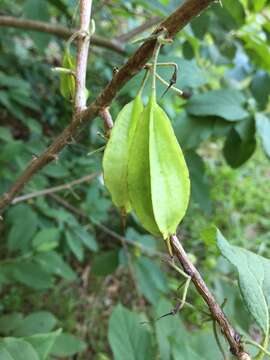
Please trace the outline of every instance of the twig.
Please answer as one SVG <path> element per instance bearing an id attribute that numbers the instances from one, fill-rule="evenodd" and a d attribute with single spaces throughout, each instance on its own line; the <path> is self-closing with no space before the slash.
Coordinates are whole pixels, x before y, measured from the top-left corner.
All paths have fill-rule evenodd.
<path id="1" fill-rule="evenodd" d="M 100 110 L 109 106 L 123 86 L 141 70 L 142 70 L 152 55 L 157 40 L 149 40 L 142 44 L 139 48 L 129 59 L 126 64 L 122 66 L 117 73 L 115 73 L 112 80 L 91 104 L 88 108 L 80 113 L 75 115 L 73 120 L 46 150 L 38 157 L 32 160 L 21 175 L 10 188 L 0 199 L 0 215 L 16 195 L 32 177 L 35 174 L 46 165 L 55 159 L 57 155 L 79 131 L 83 129 L 85 125 L 91 121 L 99 114 Z M 167 30 L 170 39 L 187 24 L 192 18 L 197 16 L 211 4 L 215 0 L 186 0 L 184 4 L 181 6 L 160 24 Z"/>
<path id="2" fill-rule="evenodd" d="M 78 31 L 78 29 L 70 29 L 66 27 L 45 22 L 26 19 L 18 18 L 11 16 L 0 16 L 0 27 L 7 27 L 18 28 L 26 30 L 42 32 L 54 35 L 60 37 L 64 39 L 69 39 L 72 35 L 74 33 Z M 117 41 L 107 39 L 97 35 L 93 35 L 91 38 L 92 45 L 108 49 L 123 55 L 126 53 L 122 45 Z"/>
<path id="3" fill-rule="evenodd" d="M 181 264 L 184 270 L 190 277 L 198 292 L 202 297 L 208 306 L 214 322 L 215 320 L 220 327 L 224 336 L 227 340 L 230 346 L 230 352 L 240 360 L 251 360 L 250 356 L 244 351 L 243 346 L 241 342 L 241 338 L 239 335 L 229 322 L 221 308 L 206 285 L 199 272 L 193 264 L 189 259 L 185 251 L 176 235 L 174 235 L 170 238 L 173 251 Z"/>
<path id="4" fill-rule="evenodd" d="M 92 174 L 84 176 L 78 179 L 72 181 L 68 183 L 53 187 L 34 192 L 27 194 L 14 198 L 11 204 L 13 205 L 17 203 L 21 202 L 37 197 L 46 195 L 65 190 L 69 190 L 73 187 L 80 184 L 85 182 L 89 182 L 101 174 L 97 172 Z"/>
<path id="5" fill-rule="evenodd" d="M 86 93 L 86 75 L 88 58 L 88 54 L 90 39 L 90 22 L 91 16 L 92 0 L 80 0 L 80 24 L 79 35 L 77 43 L 77 49 L 76 74 L 75 78 L 76 80 L 75 105 L 75 111 L 76 113 L 80 112 L 85 109 L 86 105 L 87 98 Z"/>
<path id="6" fill-rule="evenodd" d="M 133 38 L 137 35 L 140 34 L 145 31 L 151 27 L 160 23 L 161 19 L 159 16 L 156 16 L 146 21 L 141 25 L 125 33 L 118 36 L 116 37 L 117 41 L 122 42 L 127 42 Z"/>
<path id="7" fill-rule="evenodd" d="M 105 132 L 108 137 L 110 136 L 110 133 L 113 127 L 113 122 L 108 106 L 100 111 L 100 115 L 103 119 L 104 120 L 104 124 Z"/>

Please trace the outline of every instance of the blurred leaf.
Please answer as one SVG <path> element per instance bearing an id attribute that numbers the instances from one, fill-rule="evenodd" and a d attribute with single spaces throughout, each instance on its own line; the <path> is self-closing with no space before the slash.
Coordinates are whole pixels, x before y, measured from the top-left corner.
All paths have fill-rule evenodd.
<path id="1" fill-rule="evenodd" d="M 242 124 L 237 124 L 237 126 L 230 131 L 227 137 L 224 145 L 223 152 L 225 158 L 228 163 L 232 168 L 236 168 L 240 166 L 244 163 L 251 157 L 255 150 L 256 146 L 255 131 L 255 127 L 253 119 L 249 119 L 239 122 Z"/>
<path id="2" fill-rule="evenodd" d="M 135 274 L 138 284 L 140 290 L 147 299 L 147 300 L 153 304 L 156 304 L 162 294 L 167 294 L 168 290 L 167 282 L 164 274 L 156 264 L 151 260 L 143 256 L 140 256 L 135 263 Z"/>
<path id="3" fill-rule="evenodd" d="M 245 99 L 241 92 L 231 89 L 220 89 L 218 90 L 214 90 L 192 96 L 188 102 L 186 108 L 187 112 L 193 115 L 202 116 L 212 115 L 213 116 L 218 116 L 226 120 L 231 121 L 241 120 L 249 115 L 243 106 Z"/>
<path id="4" fill-rule="evenodd" d="M 8 247 L 10 251 L 18 250 L 18 249 L 26 251 L 30 246 L 30 242 L 37 229 L 38 224 L 38 220 L 37 215 L 31 208 L 31 207 L 25 204 L 19 204 L 8 212 L 8 220 L 11 224 L 11 228 L 8 235 Z"/>
<path id="5" fill-rule="evenodd" d="M 113 352 L 115 360 L 148 360 L 153 358 L 153 351 L 150 334 L 148 330 L 140 324 L 140 317 L 136 314 L 128 310 L 121 305 L 117 305 L 112 312 L 109 322 L 109 334 L 108 332 L 109 342 Z"/>
<path id="6" fill-rule="evenodd" d="M 45 333 L 49 332 L 55 327 L 57 320 L 50 312 L 44 311 L 39 311 L 41 312 L 36 312 L 32 313 L 26 317 L 24 319 L 22 323 L 20 323 L 18 327 L 13 331 L 13 335 L 16 336 L 29 336 L 34 335 L 40 333 Z"/>
<path id="7" fill-rule="evenodd" d="M 83 249 L 81 242 L 81 240 L 75 235 L 69 231 L 66 231 L 65 233 L 65 237 L 68 245 L 71 251 L 79 261 L 82 261 L 83 259 L 84 254 Z"/>
<path id="8" fill-rule="evenodd" d="M 251 85 L 250 89 L 257 102 L 263 110 L 266 106 L 270 95 L 270 75 L 262 70 L 258 70 L 252 78 Z"/>
<path id="9" fill-rule="evenodd" d="M 23 315 L 20 313 L 12 313 L 10 314 L 2 315 L 0 318 L 0 334 L 3 335 L 8 336 L 6 335 L 11 335 L 13 331 L 21 325 L 23 321 Z"/>
<path id="10" fill-rule="evenodd" d="M 112 251 L 100 252 L 94 256 L 92 263 L 92 266 L 91 271 L 94 275 L 99 276 L 106 276 L 113 273 L 116 269 L 118 266 L 119 261 L 118 260 L 118 251 L 116 250 L 110 250 Z"/>
<path id="11" fill-rule="evenodd" d="M 85 350 L 86 346 L 85 342 L 81 340 L 70 334 L 64 333 L 63 333 L 58 336 L 54 345 L 53 346 L 51 353 L 56 356 L 64 357 L 68 356 L 72 356 L 77 353 L 79 353 Z"/>
<path id="12" fill-rule="evenodd" d="M 198 154 L 193 151 L 189 151 L 185 154 L 185 158 L 189 169 L 191 182 L 191 194 L 194 200 L 199 204 L 201 208 L 205 213 L 210 214 L 212 210 L 210 195 L 210 189 L 208 179 L 205 173 L 205 166 L 202 158 Z"/>
<path id="13" fill-rule="evenodd" d="M 175 133 L 180 144 L 183 149 L 190 149 L 197 148 L 201 142 L 205 140 L 211 136 L 213 129 L 214 123 L 214 119 L 207 117 L 197 117 L 189 115 L 184 111 L 180 115 L 175 118 L 173 124 Z"/>
<path id="14" fill-rule="evenodd" d="M 262 113 L 258 113 L 255 115 L 256 121 L 256 130 L 262 142 L 263 148 L 267 156 L 270 157 L 270 117 Z"/>
<path id="15" fill-rule="evenodd" d="M 76 279 L 76 274 L 71 268 L 62 258 L 59 254 L 53 251 L 50 252 L 42 253 L 35 256 L 35 261 L 39 263 L 44 269 L 46 272 L 54 274 L 59 276 L 67 280 L 72 281 Z"/>
<path id="16" fill-rule="evenodd" d="M 0 359 L 7 360 L 40 360 L 38 355 L 36 351 L 34 349 L 31 344 L 23 340 L 9 337 L 11 338 L 5 338 L 0 340 Z"/>
<path id="17" fill-rule="evenodd" d="M 83 244 L 90 250 L 96 252 L 98 249 L 98 245 L 95 238 L 93 234 L 86 230 L 84 227 L 80 226 L 78 227 L 76 227 L 72 228 L 72 232 L 76 235 L 78 239 L 80 239 Z"/>
<path id="18" fill-rule="evenodd" d="M 16 263 L 10 265 L 9 268 L 11 272 L 13 278 L 20 283 L 34 289 L 40 290 L 50 288 L 53 284 L 53 280 L 51 276 L 38 264 L 28 261 Z"/>
<path id="19" fill-rule="evenodd" d="M 128 227 L 126 231 L 125 237 L 135 242 L 137 242 L 150 250 L 156 250 L 157 246 L 156 245 L 156 239 L 151 235 L 145 235 L 147 234 L 142 235 L 132 228 Z"/>
<path id="20" fill-rule="evenodd" d="M 57 338 L 61 333 L 61 329 L 55 331 L 50 333 L 33 335 L 25 338 L 24 340 L 31 344 L 39 356 L 39 360 L 47 360 L 48 356 L 51 351 L 54 344 Z"/>
<path id="21" fill-rule="evenodd" d="M 35 236 L 32 243 L 34 248 L 39 252 L 46 252 L 51 250 L 57 247 L 59 243 L 60 236 L 61 234 L 60 229 L 56 228 L 47 228 L 40 230 Z"/>

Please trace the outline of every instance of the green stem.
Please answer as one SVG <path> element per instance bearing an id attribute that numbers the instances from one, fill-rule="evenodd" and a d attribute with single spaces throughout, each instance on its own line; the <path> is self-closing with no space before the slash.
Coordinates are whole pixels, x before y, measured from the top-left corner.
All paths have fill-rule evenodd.
<path id="1" fill-rule="evenodd" d="M 142 81 L 141 85 L 137 94 L 137 96 L 141 96 L 143 90 L 148 78 L 149 74 L 149 72 L 147 68 L 146 71 Z"/>
<path id="2" fill-rule="evenodd" d="M 213 331 L 216 342 L 219 349 L 221 353 L 224 360 L 228 360 L 227 356 L 223 348 L 219 338 L 216 325 L 216 321 L 214 319 L 213 322 Z"/>
<path id="3" fill-rule="evenodd" d="M 158 74 L 156 72 L 156 78 L 162 83 L 168 87 L 170 84 L 165 80 Z M 179 96 L 183 96 L 183 91 L 179 89 L 174 86 L 171 86 L 170 89 L 177 93 Z"/>
<path id="4" fill-rule="evenodd" d="M 153 55 L 153 65 L 152 72 L 153 70 L 152 85 L 152 94 L 154 98 L 155 100 L 156 98 L 156 75 L 157 71 L 156 70 L 157 66 L 157 62 L 158 56 L 160 49 L 161 45 L 159 41 L 158 41 L 155 47 Z"/>
<path id="5" fill-rule="evenodd" d="M 266 337 L 263 346 L 260 344 L 254 341 L 249 339 L 244 341 L 247 344 L 253 345 L 254 346 L 261 350 L 260 351 L 258 355 L 256 356 L 255 360 L 260 360 L 266 355 L 270 357 L 270 352 L 264 347 L 266 346 L 267 348 L 268 344 L 268 337 Z"/>

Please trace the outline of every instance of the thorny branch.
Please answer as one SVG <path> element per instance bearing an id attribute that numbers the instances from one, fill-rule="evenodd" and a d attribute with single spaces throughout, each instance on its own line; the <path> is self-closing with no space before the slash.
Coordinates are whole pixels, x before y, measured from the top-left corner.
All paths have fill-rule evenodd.
<path id="1" fill-rule="evenodd" d="M 72 122 L 58 137 L 45 152 L 37 158 L 33 159 L 23 173 L 0 199 L 0 211 L 3 211 L 11 202 L 16 195 L 32 177 L 35 174 L 47 164 L 55 159 L 57 155 L 68 143 L 71 138 L 84 128 L 84 126 L 92 120 L 99 114 L 101 110 L 109 106 L 125 83 L 137 74 L 145 65 L 152 55 L 156 44 L 156 40 L 149 40 L 139 47 L 139 48 L 113 77 L 111 81 L 92 103 L 84 110 L 76 113 Z M 226 317 L 221 308 L 218 304 L 206 285 L 199 272 L 189 259 L 181 244 L 176 236 L 172 236 L 170 240 L 174 252 L 186 273 L 190 277 L 198 292 L 207 304 L 213 318 L 219 325 L 224 336 L 227 340 L 230 346 L 231 353 L 239 360 L 250 360 L 250 356 L 244 351 L 241 339 Z M 166 19 L 161 24 L 153 33 L 157 33 L 161 27 L 165 28 L 168 33 L 168 37 L 171 38 L 196 16 L 197 16 L 211 4 L 215 0 L 186 0 L 182 6 L 181 6 Z M 52 193 L 51 196 L 56 196 Z"/>

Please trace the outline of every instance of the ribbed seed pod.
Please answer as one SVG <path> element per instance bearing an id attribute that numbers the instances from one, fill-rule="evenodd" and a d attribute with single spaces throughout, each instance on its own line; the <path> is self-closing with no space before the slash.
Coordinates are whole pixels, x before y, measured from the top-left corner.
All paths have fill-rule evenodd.
<path id="1" fill-rule="evenodd" d="M 138 120 L 143 110 L 143 105 L 140 94 L 134 100 L 129 103 L 121 110 L 116 119 L 108 142 L 105 149 L 103 161 L 104 182 L 112 197 L 113 202 L 122 212 L 127 213 L 131 211 L 131 207 L 128 194 L 127 179 L 127 171 L 128 161 L 129 145 L 130 141 L 133 137 Z"/>
<path id="2" fill-rule="evenodd" d="M 190 183 L 188 169 L 185 162 L 183 154 L 175 136 L 170 122 L 166 114 L 158 105 L 153 94 L 139 119 L 130 147 L 128 166 L 128 191 L 131 205 L 142 224 L 149 232 L 155 235 L 162 235 L 164 239 L 175 233 L 178 225 L 184 216 L 188 205 L 190 194 Z"/>
<path id="3" fill-rule="evenodd" d="M 64 98 L 68 100 L 72 100 L 74 98 L 75 92 L 75 79 L 73 75 L 69 74 L 61 73 L 60 78 L 60 90 L 61 94 Z M 70 53 L 69 49 L 65 48 L 63 56 L 62 67 L 66 69 L 73 70 L 75 70 L 75 60 Z"/>

